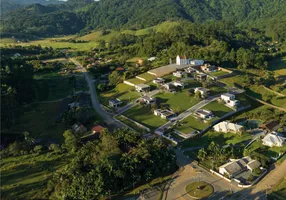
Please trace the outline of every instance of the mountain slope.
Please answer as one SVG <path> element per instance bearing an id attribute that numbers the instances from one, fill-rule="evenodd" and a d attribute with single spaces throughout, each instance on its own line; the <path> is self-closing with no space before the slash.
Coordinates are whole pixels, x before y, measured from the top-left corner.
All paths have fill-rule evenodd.
<path id="1" fill-rule="evenodd" d="M 239 0 L 234 1 L 232 0 L 101 0 L 96 2 L 89 0 L 82 0 L 80 1 L 71 0 L 66 4 L 45 6 L 40 13 L 30 13 L 31 7 L 16 10 L 4 18 L 2 22 L 2 32 L 7 33 L 19 32 L 29 34 L 45 35 L 66 34 L 73 34 L 81 31 L 88 31 L 97 28 L 134 28 L 136 29 L 149 27 L 167 20 L 188 20 L 194 22 L 202 22 L 218 20 L 230 20 L 239 25 L 252 26 L 258 26 L 264 28 L 269 25 L 271 19 L 276 18 L 285 19 L 286 13 L 286 0 L 253 0 L 249 1 Z M 57 30 L 50 28 L 46 28 L 47 26 L 62 27 L 63 23 L 74 28 L 62 29 Z M 51 10 L 55 9 L 47 14 L 46 10 Z M 50 20 L 46 21 L 47 16 Z"/>

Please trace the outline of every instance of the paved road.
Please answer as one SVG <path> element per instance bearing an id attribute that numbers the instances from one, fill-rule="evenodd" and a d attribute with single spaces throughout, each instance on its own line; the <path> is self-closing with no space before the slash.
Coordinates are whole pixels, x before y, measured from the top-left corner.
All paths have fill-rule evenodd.
<path id="1" fill-rule="evenodd" d="M 89 74 L 87 73 L 86 69 L 82 67 L 82 66 L 79 62 L 72 58 L 69 59 L 77 66 L 77 68 L 81 70 L 88 84 L 88 88 L 89 87 L 92 104 L 93 107 L 96 111 L 103 119 L 108 126 L 109 127 L 112 129 L 120 128 L 124 127 L 123 124 L 122 124 L 115 120 L 114 119 L 111 115 L 104 110 L 100 105 L 93 81 Z"/>

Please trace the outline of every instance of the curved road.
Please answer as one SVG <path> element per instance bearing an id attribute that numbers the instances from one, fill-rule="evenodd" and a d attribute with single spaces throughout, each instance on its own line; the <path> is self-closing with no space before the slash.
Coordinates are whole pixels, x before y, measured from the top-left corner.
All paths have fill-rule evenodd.
<path id="1" fill-rule="evenodd" d="M 120 128 L 124 127 L 124 125 L 117 121 L 108 113 L 103 109 L 102 108 L 100 104 L 98 99 L 98 95 L 97 95 L 93 80 L 92 79 L 85 69 L 79 62 L 72 58 L 69 59 L 77 66 L 77 68 L 81 70 L 88 84 L 88 85 L 90 92 L 91 99 L 92 105 L 93 107 L 96 111 L 103 119 L 106 124 L 112 129 Z"/>

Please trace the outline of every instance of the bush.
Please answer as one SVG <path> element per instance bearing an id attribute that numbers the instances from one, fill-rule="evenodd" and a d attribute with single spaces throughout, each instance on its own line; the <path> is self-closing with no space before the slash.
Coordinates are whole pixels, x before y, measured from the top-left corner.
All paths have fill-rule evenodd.
<path id="1" fill-rule="evenodd" d="M 38 145 L 36 146 L 35 146 L 33 151 L 39 154 L 40 153 L 42 152 L 43 148 L 43 146 L 42 145 Z"/>

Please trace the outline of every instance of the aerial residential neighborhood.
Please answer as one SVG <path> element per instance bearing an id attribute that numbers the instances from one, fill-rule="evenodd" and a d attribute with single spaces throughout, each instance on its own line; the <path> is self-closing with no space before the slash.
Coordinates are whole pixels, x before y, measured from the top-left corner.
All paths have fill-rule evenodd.
<path id="1" fill-rule="evenodd" d="M 218 1 L 172 0 L 99 0 L 24 0 L 2 0 L 0 37 L 1 63 L 1 129 L 0 152 L 1 156 L 0 179 L 1 199 L 21 200 L 30 199 L 136 200 L 286 200 L 286 16 L 285 12 L 286 0 L 256 0 L 244 1 L 222 0 Z"/>

